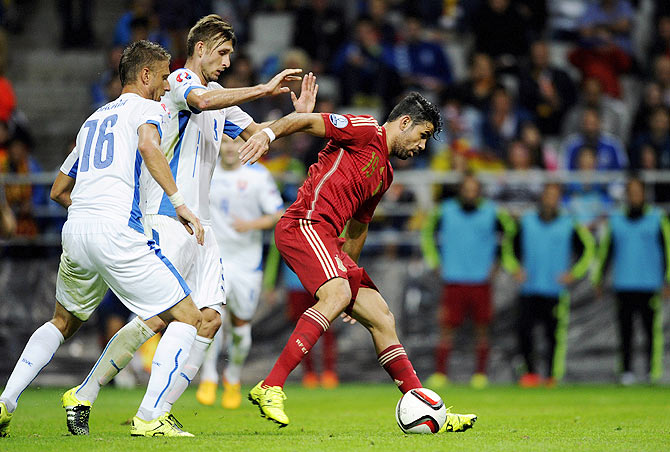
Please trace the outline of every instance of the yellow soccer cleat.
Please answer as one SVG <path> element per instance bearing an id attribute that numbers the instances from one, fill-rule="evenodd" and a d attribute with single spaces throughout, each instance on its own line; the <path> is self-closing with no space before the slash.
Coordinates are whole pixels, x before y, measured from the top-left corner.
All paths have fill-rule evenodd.
<path id="1" fill-rule="evenodd" d="M 80 386 L 77 386 L 65 392 L 62 397 L 62 405 L 66 412 L 66 424 L 68 429 L 71 434 L 77 436 L 89 434 L 89 417 L 92 404 L 90 401 L 80 400 L 76 397 L 76 392 Z"/>
<path id="2" fill-rule="evenodd" d="M 449 385 L 449 380 L 446 374 L 440 372 L 436 372 L 431 375 L 425 382 L 427 388 L 442 389 Z"/>
<path id="3" fill-rule="evenodd" d="M 186 431 L 182 430 L 182 426 L 173 415 L 166 413 L 156 419 L 149 421 L 145 421 L 136 416 L 132 418 L 131 429 L 131 436 L 159 437 L 194 437 L 194 435 Z"/>
<path id="4" fill-rule="evenodd" d="M 224 391 L 222 397 L 221 403 L 223 408 L 228 409 L 236 409 L 240 407 L 242 398 L 241 393 L 241 387 L 240 383 L 234 384 L 228 383 L 224 378 L 223 383 Z"/>
<path id="5" fill-rule="evenodd" d="M 201 404 L 205 405 L 210 406 L 214 405 L 216 399 L 217 383 L 213 382 L 214 381 L 202 380 L 199 385 L 196 394 L 196 400 Z"/>
<path id="6" fill-rule="evenodd" d="M 477 416 L 473 414 L 459 414 L 451 413 L 449 409 L 447 409 L 447 415 L 446 420 L 444 424 L 438 433 L 449 432 L 462 432 L 469 429 L 473 427 L 474 424 L 477 419 Z"/>
<path id="7" fill-rule="evenodd" d="M 280 425 L 280 428 L 289 425 L 289 419 L 284 410 L 284 401 L 286 397 L 281 387 L 275 386 L 263 388 L 263 381 L 261 381 L 248 393 L 248 398 L 253 404 L 258 406 L 260 411 L 261 416 L 266 418 Z"/>
<path id="8" fill-rule="evenodd" d="M 488 385 L 488 379 L 485 373 L 475 373 L 471 378 L 470 383 L 471 387 L 475 389 L 483 389 L 487 387 Z"/>
<path id="9" fill-rule="evenodd" d="M 4 402 L 0 402 L 0 438 L 5 437 L 10 437 L 9 430 L 9 426 L 12 417 L 12 413 L 9 413 L 7 408 Z"/>

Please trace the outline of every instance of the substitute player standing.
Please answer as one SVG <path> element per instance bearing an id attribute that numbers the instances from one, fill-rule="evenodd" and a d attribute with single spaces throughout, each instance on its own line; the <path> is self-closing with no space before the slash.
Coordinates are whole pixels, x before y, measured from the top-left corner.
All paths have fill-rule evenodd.
<path id="1" fill-rule="evenodd" d="M 189 358 L 182 372 L 175 375 L 176 381 L 171 391 L 167 393 L 160 408 L 163 413 L 169 413 L 174 402 L 181 396 L 197 373 L 204 359 L 205 353 L 221 324 L 221 312 L 224 296 L 221 258 L 209 217 L 209 195 L 211 178 L 217 159 L 222 135 L 246 138 L 263 128 L 238 107 L 232 105 L 265 96 L 289 92 L 288 88 L 282 86 L 282 82 L 299 79 L 300 69 L 286 69 L 265 84 L 247 88 L 224 89 L 215 81 L 230 64 L 230 57 L 236 40 L 232 27 L 217 15 L 209 15 L 200 19 L 189 32 L 187 43 L 188 57 L 184 68 L 174 71 L 168 78 L 171 89 L 161 100 L 174 115 L 166 128 L 163 149 L 170 163 L 170 168 L 180 190 L 202 220 L 205 231 L 204 246 L 198 247 L 189 235 L 184 234 L 175 218 L 175 211 L 157 185 L 148 180 L 143 195 L 144 224 L 150 237 L 162 245 L 165 255 L 170 258 L 194 291 L 193 299 L 202 313 L 202 321 Z M 145 323 L 136 318 L 121 329 L 108 345 L 85 381 L 64 395 L 64 407 L 79 407 L 80 416 L 68 416 L 68 427 L 71 432 L 88 432 L 88 415 L 101 387 L 125 366 L 136 351 L 150 336 L 152 331 L 159 331 L 164 327 L 159 318 Z M 297 111 L 313 111 L 317 89 L 314 76 L 310 74 L 303 79 L 300 99 L 291 93 Z M 152 437 L 153 432 L 148 430 L 145 434 Z"/>
<path id="2" fill-rule="evenodd" d="M 397 336 L 394 318 L 370 277 L 357 264 L 375 208 L 392 181 L 393 173 L 389 158 L 394 156 L 404 160 L 423 151 L 429 138 L 441 129 L 439 110 L 418 93 L 411 93 L 395 106 L 383 127 L 370 116 L 327 114 L 291 114 L 274 122 L 265 132 L 254 135 L 240 150 L 241 161 L 254 163 L 266 152 L 272 137 L 304 132 L 331 139 L 310 169 L 308 178 L 299 190 L 298 197 L 279 222 L 275 230 L 275 241 L 284 260 L 296 273 L 305 287 L 318 301 L 303 314 L 269 375 L 251 390 L 248 398 L 260 408 L 261 415 L 283 426 L 289 425 L 289 417 L 285 414 L 283 385 L 290 372 L 295 368 L 337 316 L 344 312 L 363 324 L 371 333 L 379 361 L 403 393 L 422 386 Z M 458 415 L 449 413 L 443 430 L 460 431 L 471 427 L 476 419 L 476 415 Z M 338 238 L 346 226 L 345 240 Z"/>
<path id="3" fill-rule="evenodd" d="M 222 406 L 229 409 L 237 409 L 241 403 L 240 378 L 241 370 L 250 350 L 252 341 L 250 322 L 258 304 L 263 275 L 262 266 L 262 231 L 273 228 L 283 213 L 283 202 L 276 185 L 269 171 L 262 165 L 241 165 L 237 152 L 243 142 L 240 138 L 234 141 L 226 139 L 221 144 L 221 160 L 212 177 L 210 200 L 212 223 L 223 261 L 227 306 L 232 328 L 228 352 L 229 360 L 224 372 Z M 203 375 L 196 397 L 203 404 L 210 405 L 214 403 L 218 377 L 215 370 L 212 375 L 211 369 L 215 369 L 220 347 L 211 346 L 203 366 Z M 208 376 L 204 373 L 205 368 L 209 369 Z"/>
<path id="4" fill-rule="evenodd" d="M 161 47 L 147 41 L 137 41 L 124 50 L 120 64 L 120 77 L 123 88 L 121 97 L 92 113 L 79 131 L 75 148 L 61 170 L 59 180 L 73 183 L 67 221 L 62 230 L 62 252 L 56 287 L 56 304 L 54 317 L 33 333 L 15 367 L 0 398 L 0 436 L 8 436 L 10 420 L 21 393 L 48 363 L 64 340 L 72 336 L 95 309 L 109 286 L 128 308 L 145 320 L 156 315 L 169 325 L 156 351 L 146 394 L 132 423 L 131 435 L 139 424 L 167 436 L 186 436 L 169 418 L 155 410 L 171 387 L 174 373 L 179 373 L 187 359 L 202 317 L 190 297 L 190 288 L 155 242 L 147 239 L 140 221 L 139 196 L 140 171 L 142 162 L 167 195 L 180 223 L 193 225 L 198 242 L 202 244 L 203 232 L 198 219 L 185 205 L 160 146 L 162 132 L 170 115 L 157 101 L 169 87 L 168 82 L 170 55 Z"/>

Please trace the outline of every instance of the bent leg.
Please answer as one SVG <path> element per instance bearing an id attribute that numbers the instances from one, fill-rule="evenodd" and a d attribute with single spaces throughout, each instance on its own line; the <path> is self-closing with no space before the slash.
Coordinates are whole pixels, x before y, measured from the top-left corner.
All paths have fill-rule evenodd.
<path id="1" fill-rule="evenodd" d="M 397 336 L 394 317 L 381 295 L 375 290 L 367 288 L 360 288 L 352 312 L 352 316 L 368 329 L 372 337 L 377 354 L 379 362 L 395 382 L 401 392 L 405 393 L 409 390 L 422 387 L 420 382 L 408 357 Z"/>

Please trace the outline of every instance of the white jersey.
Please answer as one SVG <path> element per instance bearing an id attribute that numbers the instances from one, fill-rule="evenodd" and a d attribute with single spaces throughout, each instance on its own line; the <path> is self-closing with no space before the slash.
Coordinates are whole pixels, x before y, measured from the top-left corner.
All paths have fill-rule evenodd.
<path id="1" fill-rule="evenodd" d="M 75 147 L 61 168 L 61 172 L 77 179 L 71 194 L 72 204 L 68 210 L 68 220 L 81 220 L 125 224 L 142 233 L 140 206 L 140 183 L 142 159 L 138 149 L 138 128 L 145 123 L 154 124 L 161 134 L 168 124 L 170 113 L 161 104 L 132 93 L 125 93 L 114 101 L 102 106 L 89 117 L 78 133 Z"/>
<path id="2" fill-rule="evenodd" d="M 186 204 L 205 226 L 210 223 L 209 203 L 210 182 L 219 152 L 221 137 L 224 133 L 234 139 L 253 122 L 252 118 L 238 107 L 233 106 L 219 110 L 201 112 L 189 106 L 186 99 L 192 89 L 221 89 L 221 85 L 211 81 L 206 88 L 200 84 L 198 76 L 190 69 L 178 69 L 169 76 L 170 91 L 166 92 L 161 101 L 173 114 L 162 141 L 162 149 L 168 160 L 179 191 L 184 197 Z M 156 182 L 148 178 L 144 186 L 144 214 L 159 214 L 174 217 L 176 213 L 169 200 Z"/>
<path id="3" fill-rule="evenodd" d="M 272 214 L 283 208 L 283 202 L 276 185 L 269 171 L 262 164 L 257 163 L 249 166 L 245 165 L 231 171 L 225 170 L 217 164 L 211 183 L 212 187 L 210 199 L 211 207 L 212 223 L 224 264 L 224 270 L 229 268 L 249 271 L 260 270 L 262 257 L 262 231 L 258 230 L 249 231 L 242 233 L 236 231 L 232 225 L 235 219 L 252 220 L 267 214 Z"/>

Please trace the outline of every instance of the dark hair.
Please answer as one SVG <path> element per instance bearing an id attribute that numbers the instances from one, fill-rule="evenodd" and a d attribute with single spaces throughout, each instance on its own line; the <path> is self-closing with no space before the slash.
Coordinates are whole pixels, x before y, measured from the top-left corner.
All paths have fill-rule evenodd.
<path id="1" fill-rule="evenodd" d="M 236 44 L 236 38 L 232 26 L 218 15 L 214 14 L 210 14 L 199 19 L 193 27 L 189 30 L 187 41 L 187 56 L 189 57 L 193 55 L 196 44 L 201 41 L 208 46 L 213 48 L 224 42 L 231 40 L 234 47 Z"/>
<path id="2" fill-rule="evenodd" d="M 442 122 L 440 112 L 438 108 L 417 92 L 412 92 L 404 98 L 393 108 L 388 117 L 387 121 L 393 121 L 404 115 L 409 115 L 414 124 L 425 122 L 431 123 L 434 127 L 433 136 L 439 133 L 442 129 Z"/>
<path id="3" fill-rule="evenodd" d="M 157 63 L 163 61 L 169 61 L 171 57 L 169 53 L 161 46 L 155 43 L 144 40 L 140 40 L 128 45 L 124 50 L 121 57 L 119 65 L 119 75 L 122 87 L 135 81 L 140 71 L 146 67 L 151 68 Z"/>

